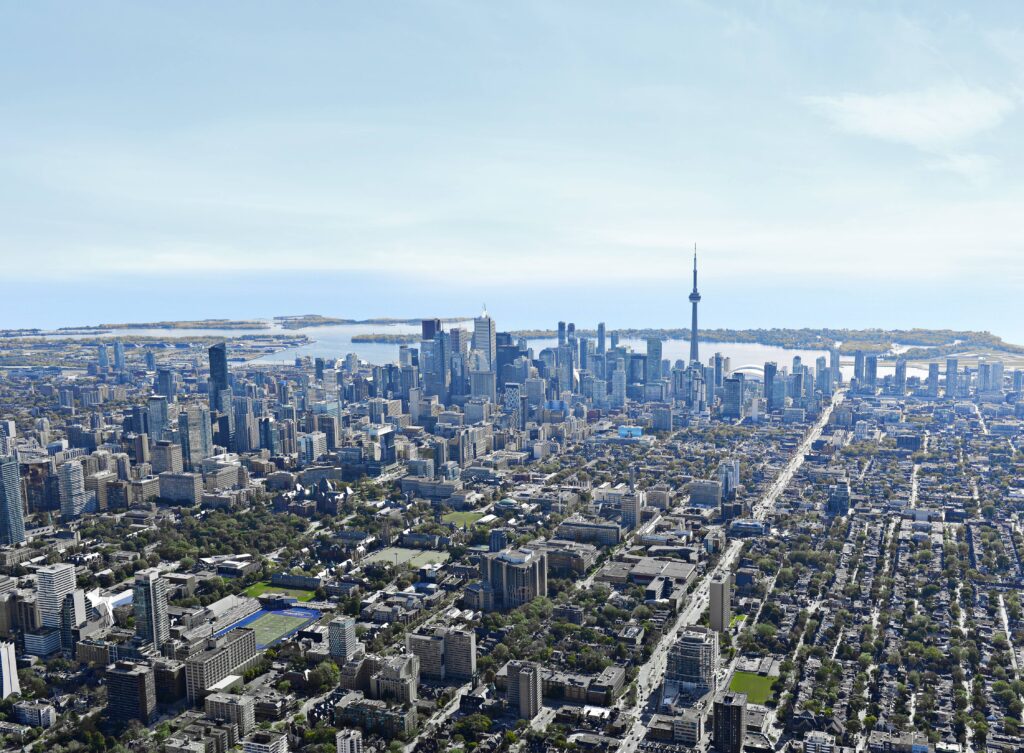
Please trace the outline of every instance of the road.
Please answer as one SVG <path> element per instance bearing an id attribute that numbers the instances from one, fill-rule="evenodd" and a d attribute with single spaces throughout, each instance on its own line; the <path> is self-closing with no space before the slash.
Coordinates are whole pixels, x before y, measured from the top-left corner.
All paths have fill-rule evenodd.
<path id="1" fill-rule="evenodd" d="M 657 705 L 656 691 L 660 686 L 666 666 L 667 654 L 682 627 L 694 624 L 698 621 L 708 601 L 711 580 L 717 573 L 730 571 L 743 548 L 743 540 L 733 540 L 725 549 L 717 565 L 706 573 L 670 630 L 666 631 L 656 646 L 650 658 L 640 669 L 636 678 L 637 700 L 633 708 L 637 710 L 624 740 L 618 749 L 619 753 L 634 753 L 646 732 L 645 723 Z M 757 520 L 764 520 L 774 508 L 778 498 L 803 463 L 805 455 L 820 436 L 830 417 L 834 407 L 842 401 L 845 393 L 837 392 L 830 404 L 811 428 L 793 456 L 762 498 L 754 507 L 752 513 Z M 624 696 L 617 705 L 624 709 Z"/>
<path id="2" fill-rule="evenodd" d="M 432 736 L 439 727 L 444 725 L 451 716 L 459 709 L 461 697 L 472 689 L 472 684 L 468 683 L 456 688 L 454 697 L 445 707 L 434 714 L 423 727 L 413 740 L 406 744 L 403 749 L 404 753 L 412 753 L 416 746 L 421 740 Z"/>

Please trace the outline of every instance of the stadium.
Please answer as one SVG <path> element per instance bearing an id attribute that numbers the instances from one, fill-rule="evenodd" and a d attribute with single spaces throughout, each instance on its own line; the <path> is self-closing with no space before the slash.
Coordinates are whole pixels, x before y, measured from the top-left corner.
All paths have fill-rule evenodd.
<path id="1" fill-rule="evenodd" d="M 236 628 L 246 627 L 255 630 L 257 647 L 260 649 L 272 646 L 296 633 L 319 619 L 322 614 L 317 610 L 306 607 L 293 606 L 286 609 L 278 610 L 261 609 L 218 632 L 218 636 Z"/>

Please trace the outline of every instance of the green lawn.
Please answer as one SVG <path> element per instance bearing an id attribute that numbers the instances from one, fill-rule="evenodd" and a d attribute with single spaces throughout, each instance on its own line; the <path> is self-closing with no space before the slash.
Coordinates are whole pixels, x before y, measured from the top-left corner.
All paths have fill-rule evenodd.
<path id="1" fill-rule="evenodd" d="M 443 563 L 449 559 L 449 553 L 430 550 L 420 550 L 401 547 L 388 547 L 370 555 L 365 561 L 369 563 L 381 562 L 399 566 L 406 564 L 413 568 L 417 568 L 429 563 Z"/>
<path id="2" fill-rule="evenodd" d="M 264 581 L 252 585 L 245 590 L 244 594 L 251 597 L 257 597 L 267 592 L 274 593 L 280 593 L 285 595 L 294 597 L 300 602 L 308 602 L 314 598 L 315 592 L 303 589 L 287 588 L 273 585 L 268 582 Z"/>
<path id="3" fill-rule="evenodd" d="M 733 615 L 730 622 L 730 628 L 734 628 L 745 620 L 745 615 Z"/>
<path id="4" fill-rule="evenodd" d="M 291 616 L 281 613 L 270 612 L 260 617 L 247 626 L 254 630 L 257 645 L 267 646 L 304 624 L 310 619 L 306 617 Z"/>
<path id="5" fill-rule="evenodd" d="M 461 511 L 459 512 L 450 512 L 443 515 L 442 520 L 445 523 L 452 523 L 460 527 L 473 525 L 485 515 L 483 513 L 471 511 Z"/>
<path id="6" fill-rule="evenodd" d="M 730 691 L 745 693 L 750 703 L 765 704 L 773 695 L 773 687 L 778 678 L 772 677 L 766 677 L 753 673 L 738 671 L 733 674 L 730 686 Z"/>

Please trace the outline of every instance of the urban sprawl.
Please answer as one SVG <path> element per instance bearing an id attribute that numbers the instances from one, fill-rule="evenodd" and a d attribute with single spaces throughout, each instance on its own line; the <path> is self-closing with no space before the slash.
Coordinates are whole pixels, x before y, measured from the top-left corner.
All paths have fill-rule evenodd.
<path id="1" fill-rule="evenodd" d="M 992 358 L 936 358 L 923 369 L 832 345 L 818 360 L 732 369 L 728 358 L 701 352 L 695 258 L 689 360 L 669 363 L 655 337 L 638 354 L 601 323 L 592 339 L 559 322 L 556 343 L 539 351 L 498 328 L 486 311 L 466 328 L 427 318 L 418 343 L 399 346 L 397 362 L 370 365 L 353 354 L 297 359 L 293 366 L 248 361 L 239 340 L 97 338 L 48 364 L 45 340 L 25 340 L 23 364 L 8 355 L 0 368 L 0 736 L 8 750 L 208 753 L 516 751 L 910 753 L 1022 751 L 1024 631 L 1021 511 L 1024 507 L 1024 373 Z"/>

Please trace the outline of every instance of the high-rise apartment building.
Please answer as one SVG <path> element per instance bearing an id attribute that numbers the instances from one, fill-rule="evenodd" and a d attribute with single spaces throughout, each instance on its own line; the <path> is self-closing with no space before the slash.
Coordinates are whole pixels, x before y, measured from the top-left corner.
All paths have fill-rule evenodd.
<path id="1" fill-rule="evenodd" d="M 745 716 L 747 701 L 747 695 L 740 693 L 724 692 L 715 697 L 713 712 L 713 749 L 719 753 L 741 753 L 745 734 Z"/>
<path id="2" fill-rule="evenodd" d="M 356 633 L 356 626 L 354 618 L 346 616 L 334 618 L 328 625 L 328 631 L 329 649 L 331 657 L 342 663 L 351 659 L 358 653 L 359 645 Z"/>
<path id="3" fill-rule="evenodd" d="M 222 342 L 211 346 L 208 351 L 210 376 L 209 383 L 210 409 L 224 411 L 229 410 L 230 406 L 221 405 L 222 391 L 229 389 L 226 343 Z"/>
<path id="4" fill-rule="evenodd" d="M 634 490 L 622 496 L 621 502 L 622 518 L 623 527 L 629 530 L 634 529 L 640 525 L 646 501 L 646 495 L 644 491 L 640 490 Z"/>
<path id="5" fill-rule="evenodd" d="M 144 725 L 148 725 L 156 709 L 155 673 L 152 667 L 145 663 L 124 661 L 118 661 L 106 669 L 106 681 L 108 692 L 107 717 L 115 722 L 124 723 L 139 721 Z"/>
<path id="6" fill-rule="evenodd" d="M 24 518 L 24 506 L 18 460 L 12 456 L 0 457 L 0 545 L 8 546 L 20 544 L 26 541 Z"/>
<path id="7" fill-rule="evenodd" d="M 178 424 L 182 458 L 185 470 L 193 471 L 201 467 L 203 460 L 213 454 L 213 444 L 212 421 L 209 408 L 198 404 L 191 404 L 180 413 L 178 419 Z"/>
<path id="8" fill-rule="evenodd" d="M 336 753 L 363 753 L 363 738 L 361 730 L 351 729 L 346 729 L 338 732 L 336 736 Z"/>
<path id="9" fill-rule="evenodd" d="M 931 362 L 928 366 L 927 389 L 928 396 L 934 398 L 939 396 L 939 364 Z M 947 384 L 947 397 L 951 397 L 948 388 L 948 381 Z M 947 370 L 947 380 L 948 378 L 948 368 Z"/>
<path id="10" fill-rule="evenodd" d="M 194 704 L 206 695 L 206 691 L 229 675 L 244 670 L 257 655 L 255 631 L 248 628 L 236 628 L 223 635 L 209 639 L 205 647 L 188 658 L 185 663 L 186 689 L 188 700 Z"/>
<path id="11" fill-rule="evenodd" d="M 183 454 L 181 445 L 167 440 L 159 440 L 152 447 L 152 463 L 153 473 L 157 475 L 164 472 L 179 473 L 184 470 Z"/>
<path id="12" fill-rule="evenodd" d="M 86 509 L 89 498 L 85 488 L 84 477 L 84 472 L 81 461 L 77 459 L 69 459 L 59 466 L 58 473 L 59 492 L 62 518 L 69 520 L 77 517 Z"/>
<path id="13" fill-rule="evenodd" d="M 651 384 L 661 379 L 661 370 L 663 354 L 663 344 L 661 338 L 648 338 L 646 344 L 645 379 L 645 383 Z"/>
<path id="14" fill-rule="evenodd" d="M 37 605 L 42 626 L 58 629 L 61 627 L 61 611 L 66 596 L 74 591 L 76 587 L 76 577 L 74 565 L 66 563 L 59 563 L 42 567 L 37 572 Z"/>
<path id="15" fill-rule="evenodd" d="M 507 686 L 507 699 L 509 707 L 517 711 L 519 718 L 526 719 L 532 719 L 538 714 L 542 705 L 542 694 L 543 682 L 541 665 L 534 662 L 518 661 L 512 661 L 508 663 Z"/>
<path id="16" fill-rule="evenodd" d="M 242 695 L 230 693 L 219 692 L 208 694 L 204 700 L 204 711 L 210 719 L 227 721 L 236 725 L 240 736 L 248 735 L 255 727 L 255 698 L 250 695 Z"/>
<path id="17" fill-rule="evenodd" d="M 743 395 L 744 383 L 742 374 L 736 374 L 723 380 L 723 390 L 722 417 L 729 419 L 742 419 L 744 416 L 744 399 Z"/>
<path id="18" fill-rule="evenodd" d="M 139 571 L 135 575 L 133 590 L 133 604 L 135 619 L 136 635 L 158 648 L 170 638 L 167 583 L 157 568 Z"/>
<path id="19" fill-rule="evenodd" d="M 486 611 L 514 609 L 531 601 L 538 596 L 547 595 L 547 557 L 545 553 L 529 549 L 516 549 L 482 555 L 481 560 L 480 608 Z"/>
<path id="20" fill-rule="evenodd" d="M 958 359 L 954 358 L 947 358 L 945 375 L 946 377 L 946 384 L 945 395 L 948 399 L 955 400 L 958 396 L 959 392 L 958 371 L 959 368 Z M 935 364 L 937 370 L 939 365 Z"/>
<path id="21" fill-rule="evenodd" d="M 445 673 L 447 678 L 461 680 L 472 680 L 476 675 L 476 664 L 477 654 L 475 633 L 472 629 L 467 630 L 452 628 L 447 628 L 444 634 L 445 650 Z"/>
<path id="22" fill-rule="evenodd" d="M 683 630 L 669 651 L 664 683 L 665 699 L 681 696 L 689 698 L 696 698 L 716 690 L 718 684 L 716 675 L 719 655 L 718 634 L 703 627 L 688 627 Z"/>
<path id="23" fill-rule="evenodd" d="M 419 658 L 421 676 L 438 681 L 445 679 L 445 644 L 443 628 L 431 634 L 410 633 L 406 635 L 406 645 L 408 653 Z"/>
<path id="24" fill-rule="evenodd" d="M 710 628 L 719 633 L 728 631 L 731 621 L 731 589 L 732 581 L 731 574 L 719 572 L 714 575 L 710 582 Z"/>

